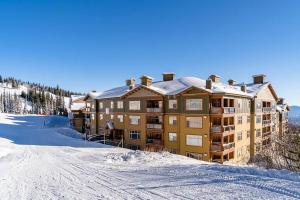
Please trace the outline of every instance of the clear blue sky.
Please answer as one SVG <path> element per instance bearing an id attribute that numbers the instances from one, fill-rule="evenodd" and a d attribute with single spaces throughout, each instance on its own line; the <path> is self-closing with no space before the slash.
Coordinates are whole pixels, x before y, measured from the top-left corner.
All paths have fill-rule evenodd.
<path id="1" fill-rule="evenodd" d="M 183 0 L 179 1 L 173 0 L 82 0 L 58 1 L 35 0 L 0 0 L 0 73 L 4 76 L 13 76 L 25 80 L 33 81 L 55 86 L 57 84 L 66 89 L 84 92 L 95 89 L 99 91 L 124 84 L 125 79 L 133 76 L 138 78 L 142 73 L 152 76 L 157 80 L 161 80 L 161 72 L 172 71 L 176 73 L 177 77 L 186 76 L 197 76 L 205 79 L 211 74 L 219 74 L 224 82 L 230 78 L 240 81 L 250 82 L 252 74 L 265 73 L 272 82 L 280 96 L 286 97 L 291 104 L 300 104 L 300 0 L 282 0 L 242 0 L 238 1 L 230 0 Z"/>

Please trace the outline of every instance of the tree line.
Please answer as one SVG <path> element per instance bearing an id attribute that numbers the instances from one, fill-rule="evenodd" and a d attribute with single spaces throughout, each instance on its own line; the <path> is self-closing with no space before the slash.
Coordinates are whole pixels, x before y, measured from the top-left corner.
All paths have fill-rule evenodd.
<path id="1" fill-rule="evenodd" d="M 12 77 L 3 78 L 0 74 L 0 83 L 3 89 L 2 93 L 0 93 L 0 112 L 6 113 L 27 114 L 42 114 L 49 115 L 47 114 L 60 115 L 67 115 L 67 109 L 69 105 L 66 105 L 66 99 L 72 95 L 79 95 L 80 93 L 73 92 L 66 90 L 62 89 L 58 86 L 54 87 L 45 86 L 38 83 L 33 83 L 21 81 L 16 79 Z M 27 92 L 22 91 L 20 95 L 11 92 L 10 89 L 19 89 L 21 85 L 27 87 Z"/>

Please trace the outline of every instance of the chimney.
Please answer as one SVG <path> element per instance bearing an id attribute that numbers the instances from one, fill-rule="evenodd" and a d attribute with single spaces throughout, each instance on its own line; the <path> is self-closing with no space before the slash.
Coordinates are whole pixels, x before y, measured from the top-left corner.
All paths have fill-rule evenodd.
<path id="1" fill-rule="evenodd" d="M 171 72 L 167 72 L 162 74 L 163 76 L 163 81 L 170 81 L 174 80 L 175 75 L 176 74 Z"/>
<path id="2" fill-rule="evenodd" d="M 141 81 L 141 85 L 148 86 L 150 86 L 152 84 L 153 78 L 149 76 L 143 75 L 144 76 L 140 77 Z"/>
<path id="3" fill-rule="evenodd" d="M 211 79 L 207 79 L 206 82 L 206 89 L 212 89 L 212 80 Z"/>
<path id="4" fill-rule="evenodd" d="M 278 104 L 281 105 L 283 105 L 285 103 L 285 99 L 283 98 L 279 98 Z"/>
<path id="5" fill-rule="evenodd" d="M 221 77 L 217 75 L 210 75 L 209 78 L 210 80 L 211 78 L 212 82 L 219 83 L 221 79 Z"/>
<path id="6" fill-rule="evenodd" d="M 133 89 L 135 85 L 135 79 L 133 78 L 129 78 L 131 79 L 127 79 L 126 82 L 126 86 L 129 86 L 130 89 Z"/>
<path id="7" fill-rule="evenodd" d="M 241 91 L 246 92 L 247 88 L 245 84 L 241 85 Z"/>
<path id="8" fill-rule="evenodd" d="M 258 74 L 260 75 L 255 75 L 251 76 L 253 77 L 253 83 L 256 84 L 261 84 L 265 82 L 265 80 L 266 76 L 263 74 Z"/>
<path id="9" fill-rule="evenodd" d="M 232 86 L 236 84 L 236 81 L 232 79 L 229 79 L 228 82 L 228 84 Z"/>

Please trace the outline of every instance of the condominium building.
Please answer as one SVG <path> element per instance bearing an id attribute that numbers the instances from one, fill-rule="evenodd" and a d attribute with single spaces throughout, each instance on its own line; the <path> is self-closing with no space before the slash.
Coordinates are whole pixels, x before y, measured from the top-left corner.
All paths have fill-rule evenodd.
<path id="1" fill-rule="evenodd" d="M 255 155 L 258 149 L 270 144 L 272 135 L 277 134 L 279 119 L 277 122 L 276 113 L 277 104 L 279 100 L 271 84 L 265 80 L 265 75 L 253 75 L 253 82 L 248 84 L 238 84 L 233 80 L 223 83 L 218 75 L 212 75 L 206 80 L 195 77 L 184 77 L 176 79 L 174 73 L 164 73 L 161 81 L 154 82 L 151 76 L 141 76 L 138 85 L 133 78 L 126 80 L 126 85 L 99 93 L 90 93 L 85 97 L 86 103 L 86 115 L 90 122 L 87 131 L 91 134 L 97 134 L 103 137 L 105 143 L 113 144 L 133 149 L 156 151 L 166 150 L 173 153 L 184 155 L 201 160 L 223 163 L 227 161 L 236 162 L 247 162 L 251 156 Z"/>

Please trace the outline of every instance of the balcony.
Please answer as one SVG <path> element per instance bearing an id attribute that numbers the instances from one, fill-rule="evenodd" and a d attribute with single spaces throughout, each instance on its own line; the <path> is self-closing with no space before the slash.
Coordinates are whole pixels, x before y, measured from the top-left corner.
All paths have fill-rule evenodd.
<path id="1" fill-rule="evenodd" d="M 236 113 L 235 112 L 235 108 L 233 107 L 224 107 L 224 114 Z"/>
<path id="2" fill-rule="evenodd" d="M 271 124 L 271 120 L 264 120 L 262 121 L 263 125 L 267 125 Z"/>
<path id="3" fill-rule="evenodd" d="M 231 149 L 235 147 L 235 143 L 233 142 L 228 143 L 224 143 L 223 145 L 219 142 L 215 142 L 213 143 L 212 143 L 211 147 L 211 151 L 214 152 L 220 152 L 225 151 Z"/>
<path id="4" fill-rule="evenodd" d="M 224 128 L 224 132 L 228 132 L 236 130 L 235 129 L 235 125 L 227 125 L 222 128 Z"/>
<path id="5" fill-rule="evenodd" d="M 147 108 L 147 112 L 162 112 L 162 108 Z"/>
<path id="6" fill-rule="evenodd" d="M 159 124 L 147 123 L 147 128 L 150 129 L 162 129 L 162 124 Z"/>
<path id="7" fill-rule="evenodd" d="M 263 107 L 262 110 L 264 112 L 271 112 L 272 111 L 272 107 Z"/>
<path id="8" fill-rule="evenodd" d="M 147 138 L 146 142 L 147 144 L 158 145 L 162 145 L 162 140 L 161 139 Z"/>
<path id="9" fill-rule="evenodd" d="M 263 137 L 267 137 L 271 135 L 273 133 L 270 131 L 266 132 L 264 132 L 263 135 Z"/>
<path id="10" fill-rule="evenodd" d="M 211 132 L 214 133 L 218 133 L 222 132 L 222 126 L 212 126 L 211 128 Z"/>
<path id="11" fill-rule="evenodd" d="M 223 126 L 212 126 L 211 129 L 211 133 L 227 133 L 227 134 L 231 132 L 234 132 L 235 128 L 235 125 L 229 125 L 225 126 L 221 127 Z"/>
<path id="12" fill-rule="evenodd" d="M 228 114 L 235 113 L 235 108 L 233 107 L 223 107 L 225 108 L 219 107 L 213 107 L 210 109 L 210 113 L 213 114 Z"/>

